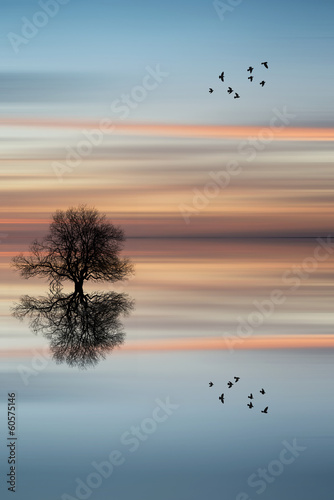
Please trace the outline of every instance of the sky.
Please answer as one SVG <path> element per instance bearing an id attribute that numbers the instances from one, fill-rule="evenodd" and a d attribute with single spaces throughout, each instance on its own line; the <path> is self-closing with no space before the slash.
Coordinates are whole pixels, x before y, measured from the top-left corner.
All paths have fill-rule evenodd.
<path id="1" fill-rule="evenodd" d="M 333 253 L 333 153 L 334 131 L 332 90 L 334 73 L 332 58 L 334 43 L 332 2 L 243 0 L 174 2 L 85 0 L 2 1 L 0 9 L 0 128 L 1 134 L 0 181 L 0 342 L 1 438 L 6 441 L 6 401 L 8 390 L 17 392 L 19 417 L 19 462 L 17 499 L 64 500 L 75 499 L 75 480 L 91 474 L 93 461 L 102 461 L 117 447 L 124 453 L 125 464 L 90 495 L 93 500 L 138 498 L 148 500 L 222 499 L 254 500 L 258 495 L 247 478 L 279 457 L 284 443 L 296 440 L 306 450 L 267 486 L 261 497 L 268 500 L 330 498 L 333 480 L 329 466 L 333 440 L 332 407 L 328 393 L 333 392 Z M 84 371 L 52 361 L 47 341 L 42 335 L 34 335 L 27 320 L 19 323 L 11 311 L 22 295 L 45 296 L 49 285 L 39 278 L 24 280 L 9 266 L 13 256 L 28 252 L 31 241 L 46 234 L 54 212 L 82 204 L 94 207 L 125 230 L 124 254 L 134 262 L 135 276 L 127 282 L 113 286 L 104 282 L 86 289 L 127 292 L 135 301 L 135 310 L 123 320 L 126 342 L 95 367 Z M 169 397 L 179 408 L 151 433 L 134 454 L 120 439 L 125 431 L 150 419 L 158 401 Z M 266 384 L 270 414 L 262 416 L 258 390 Z M 246 406 L 248 392 L 256 391 L 254 414 Z M 6 449 L 0 448 L 0 470 L 6 473 Z M 239 373 L 240 385 L 227 390 L 226 382 Z M 217 398 L 223 390 L 229 397 L 223 407 Z M 247 81 L 249 65 L 254 66 L 254 82 Z M 4 483 L 0 483 L 1 496 L 10 498 Z M 240 99 L 226 93 L 229 85 Z M 209 393 L 208 381 L 216 383 Z M 224 71 L 224 84 L 217 77 Z M 268 60 L 268 70 L 260 63 Z"/>
<path id="2" fill-rule="evenodd" d="M 131 113 L 131 121 L 210 124 L 265 124 L 272 108 L 284 105 L 297 114 L 297 123 L 303 125 L 332 126 L 331 84 L 334 70 L 330 64 L 334 41 L 331 22 L 334 6 L 329 2 L 322 0 L 315 5 L 310 1 L 300 2 L 276 1 L 230 2 L 237 5 L 223 15 L 213 2 L 197 1 L 169 2 L 162 6 L 157 2 L 86 1 L 70 0 L 62 5 L 53 17 L 48 16 L 43 26 L 19 44 L 12 41 L 14 36 L 25 34 L 23 17 L 31 22 L 35 14 L 41 10 L 38 2 L 30 1 L 22 2 L 2 1 L 4 12 L 0 22 L 2 36 L 1 53 L 2 66 L 1 101 L 8 115 L 17 116 L 24 111 L 26 115 L 54 114 L 103 117 L 110 112 L 110 103 L 140 83 L 146 72 L 145 67 L 160 65 L 162 71 L 169 74 L 154 93 Z M 236 86 L 242 95 L 241 101 L 233 101 L 219 86 L 218 76 L 224 69 L 227 81 Z M 244 78 L 246 67 L 253 65 L 260 78 L 268 78 L 267 87 L 252 85 Z M 261 62 L 270 58 L 270 73 L 259 67 Z M 207 89 L 213 86 L 217 89 L 212 96 L 207 96 Z M 111 113 L 115 119 L 119 119 L 119 113 Z M 14 104 L 20 102 L 20 111 Z"/>

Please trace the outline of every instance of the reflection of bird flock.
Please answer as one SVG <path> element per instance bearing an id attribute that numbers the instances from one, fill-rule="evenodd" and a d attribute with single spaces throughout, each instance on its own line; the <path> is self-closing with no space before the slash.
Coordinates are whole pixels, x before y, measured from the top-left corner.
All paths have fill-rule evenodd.
<path id="1" fill-rule="evenodd" d="M 249 409 L 255 408 L 254 407 L 252 400 L 254 400 L 253 392 L 249 394 L 248 399 L 250 399 L 250 401 L 247 405 Z M 228 389 L 229 388 L 230 388 L 236 383 L 240 380 L 240 377 L 234 377 L 234 383 L 230 382 L 232 381 L 227 382 Z M 225 397 L 223 392 L 219 398 L 218 398 L 221 402 L 223 405 L 225 402 Z M 268 412 L 268 406 L 267 406 L 260 412 L 267 414 Z M 261 395 L 267 394 L 263 388 L 259 391 Z M 211 387 L 214 385 L 213 382 L 209 382 L 209 387 Z"/>
<path id="2" fill-rule="evenodd" d="M 249 82 L 253 82 L 254 76 L 252 75 L 254 68 L 255 67 L 249 66 L 247 70 L 250 74 L 248 78 Z M 227 94 L 232 94 L 234 91 L 234 99 L 240 98 L 240 95 L 236 92 L 229 86 L 227 90 Z M 223 72 L 219 75 L 219 79 L 220 79 L 223 84 L 225 80 L 224 72 Z M 267 61 L 261 63 L 267 70 L 268 68 L 268 63 Z M 266 82 L 263 79 L 262 81 L 259 83 L 263 88 Z M 215 91 L 211 88 L 209 88 L 209 93 L 211 94 Z"/>

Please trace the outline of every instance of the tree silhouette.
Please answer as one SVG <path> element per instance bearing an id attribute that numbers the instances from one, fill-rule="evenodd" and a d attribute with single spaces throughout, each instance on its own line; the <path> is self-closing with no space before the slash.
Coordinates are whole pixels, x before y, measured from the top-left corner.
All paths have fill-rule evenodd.
<path id="1" fill-rule="evenodd" d="M 20 272 L 21 276 L 27 279 L 36 276 L 48 278 L 50 289 L 57 293 L 61 291 L 63 281 L 70 280 L 74 282 L 76 293 L 83 295 L 83 285 L 85 281 L 103 281 L 114 282 L 124 279 L 133 272 L 133 266 L 127 258 L 120 258 L 118 255 L 125 239 L 123 230 L 106 221 L 106 216 L 95 210 L 82 205 L 77 208 L 71 208 L 66 211 L 59 210 L 54 214 L 49 233 L 40 241 L 35 240 L 30 247 L 31 255 L 27 257 L 21 254 L 13 258 L 12 263 L 13 267 Z"/>
<path id="2" fill-rule="evenodd" d="M 112 351 L 114 347 L 122 345 L 125 337 L 122 324 L 119 319 L 120 315 L 127 316 L 133 308 L 134 303 L 126 294 L 113 292 L 104 293 L 82 294 L 75 292 L 71 294 L 55 293 L 50 292 L 47 296 L 34 298 L 26 295 L 21 298 L 20 303 L 16 304 L 13 310 L 13 315 L 22 321 L 27 316 L 30 320 L 30 326 L 35 333 L 42 333 L 50 342 L 50 347 L 53 358 L 58 363 L 65 362 L 69 365 L 84 368 L 96 365 L 99 360 L 104 358 L 106 353 Z"/>

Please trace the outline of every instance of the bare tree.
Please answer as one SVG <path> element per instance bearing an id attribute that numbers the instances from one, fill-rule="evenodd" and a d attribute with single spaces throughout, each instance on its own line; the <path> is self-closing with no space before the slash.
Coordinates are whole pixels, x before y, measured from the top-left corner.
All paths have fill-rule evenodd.
<path id="1" fill-rule="evenodd" d="M 76 366 L 80 368 L 86 368 L 95 365 L 116 347 L 120 347 L 124 343 L 125 335 L 120 319 L 121 315 L 128 316 L 135 303 L 125 294 L 113 292 L 104 293 L 80 294 L 75 292 L 71 294 L 51 293 L 44 297 L 32 297 L 25 295 L 13 309 L 13 315 L 22 321 L 27 316 L 30 320 L 30 326 L 35 333 L 42 333 L 50 342 L 50 347 L 53 358 L 56 362 L 65 362 L 71 366 Z"/>
<path id="2" fill-rule="evenodd" d="M 105 215 L 101 214 L 95 209 L 83 205 L 76 208 L 71 208 L 66 211 L 58 211 L 54 214 L 49 233 L 40 241 L 35 240 L 32 244 L 30 250 L 32 255 L 27 257 L 21 254 L 13 258 L 12 263 L 13 267 L 20 272 L 21 276 L 27 279 L 31 277 L 37 276 L 46 278 L 49 282 L 51 290 L 58 292 L 62 289 L 62 281 L 69 280 L 74 282 L 76 293 L 83 294 L 83 282 L 88 281 L 105 281 L 114 282 L 125 279 L 129 274 L 133 273 L 133 266 L 127 258 L 120 258 L 118 255 L 125 239 L 123 230 L 107 221 Z"/>

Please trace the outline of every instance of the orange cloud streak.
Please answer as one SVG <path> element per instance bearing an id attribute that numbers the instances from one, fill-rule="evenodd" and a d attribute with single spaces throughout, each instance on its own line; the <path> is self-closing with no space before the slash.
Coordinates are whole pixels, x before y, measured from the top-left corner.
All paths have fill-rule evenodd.
<path id="1" fill-rule="evenodd" d="M 284 335 L 280 336 L 264 336 L 252 337 L 245 339 L 236 339 L 235 343 L 230 342 L 230 344 L 222 337 L 199 338 L 168 339 L 132 341 L 128 342 L 118 350 L 113 352 L 117 353 L 128 352 L 177 351 L 188 351 L 229 350 L 231 346 L 235 350 L 271 350 L 282 349 L 286 350 L 291 349 L 323 349 L 334 348 L 334 335 L 318 335 L 314 336 L 310 335 Z M 36 355 L 38 348 L 33 349 L 2 349 L 0 353 L 1 358 L 30 357 Z"/>
<path id="2" fill-rule="evenodd" d="M 225 138 L 234 139 L 247 138 L 265 134 L 263 137 L 267 140 L 270 136 L 274 140 L 324 141 L 334 141 L 334 128 L 286 127 L 280 123 L 281 128 L 276 128 L 253 126 L 239 126 L 197 125 L 159 124 L 125 123 L 115 122 L 108 127 L 101 128 L 104 133 L 117 133 L 153 135 L 180 137 Z M 100 121 L 61 120 L 33 119 L 16 119 L 4 118 L 0 120 L 0 126 L 37 127 L 42 127 L 68 129 L 99 129 L 100 125 Z M 271 133 L 271 136 L 265 133 Z"/>
<path id="3" fill-rule="evenodd" d="M 33 219 L 0 219 L 0 223 L 3 224 L 49 224 L 53 221 L 50 219 L 35 219 L 31 218 Z"/>
<path id="4" fill-rule="evenodd" d="M 269 349 L 294 349 L 317 348 L 334 348 L 334 335 L 328 335 L 314 336 L 310 335 L 306 336 L 294 335 L 296 336 L 278 336 L 252 337 L 245 339 L 236 338 L 236 343 L 228 342 L 224 337 L 198 338 L 170 339 L 147 341 L 139 341 L 126 344 L 122 349 L 129 351 L 157 351 L 206 350 L 229 350 L 232 345 L 233 349 L 244 350 Z"/>

